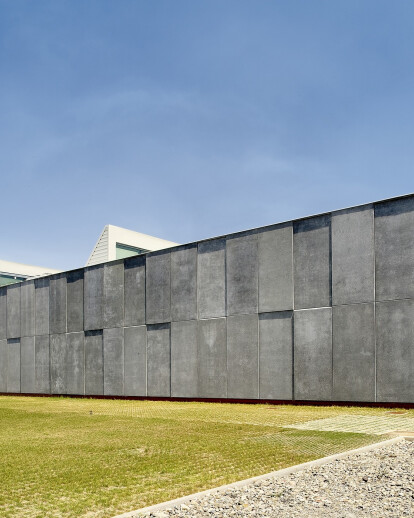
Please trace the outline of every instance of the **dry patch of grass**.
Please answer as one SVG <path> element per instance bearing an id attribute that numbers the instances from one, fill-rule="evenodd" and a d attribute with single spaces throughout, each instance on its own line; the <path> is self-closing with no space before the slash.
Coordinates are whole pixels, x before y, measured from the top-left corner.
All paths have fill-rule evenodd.
<path id="1" fill-rule="evenodd" d="M 106 517 L 197 491 L 264 473 L 377 441 L 380 437 L 363 434 L 286 429 L 285 425 L 344 414 L 384 415 L 385 409 L 363 409 L 253 405 L 97 400 L 89 399 L 0 397 L 0 515 L 6 517 Z M 413 417 L 413 411 L 406 413 Z"/>

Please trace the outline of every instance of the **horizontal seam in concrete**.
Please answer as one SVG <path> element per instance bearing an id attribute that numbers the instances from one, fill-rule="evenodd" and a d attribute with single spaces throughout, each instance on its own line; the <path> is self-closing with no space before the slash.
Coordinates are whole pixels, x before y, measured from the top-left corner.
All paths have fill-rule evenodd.
<path id="1" fill-rule="evenodd" d="M 349 306 L 367 304 L 383 303 L 390 302 L 405 301 L 410 300 L 414 300 L 413 297 L 406 297 L 404 298 L 382 299 L 375 299 L 377 300 L 372 299 L 371 301 L 366 301 L 354 302 L 342 303 L 332 304 L 332 307 Z M 315 307 L 316 308 L 307 308 L 310 309 L 319 309 Z"/>
<path id="2" fill-rule="evenodd" d="M 379 302 L 373 299 L 369 301 L 352 302 L 332 304 L 332 308 L 336 307 L 349 306 L 362 305 L 375 304 L 375 302 Z"/>
<path id="3" fill-rule="evenodd" d="M 379 303 L 394 302 L 399 301 L 414 300 L 413 297 L 406 297 L 404 298 L 383 299 L 378 299 L 374 302 Z"/>
<path id="4" fill-rule="evenodd" d="M 319 307 L 301 308 L 293 309 L 294 312 L 308 311 L 312 310 L 325 309 L 332 309 L 333 306 L 317 306 Z M 289 311 L 293 311 L 291 310 L 286 310 Z"/>
<path id="5" fill-rule="evenodd" d="M 114 516 L 113 518 L 130 518 L 142 516 L 144 514 L 161 510 L 186 503 L 187 502 L 220 492 L 235 489 L 271 478 L 280 478 L 309 468 L 321 466 L 330 462 L 344 458 L 348 456 L 362 453 L 376 449 L 381 447 L 388 446 L 406 439 L 402 436 L 390 439 L 352 450 L 332 455 L 318 459 L 272 472 L 229 484 L 210 489 L 172 500 L 129 512 Z"/>
<path id="6" fill-rule="evenodd" d="M 186 322 L 198 321 L 198 319 L 196 318 L 189 318 L 187 319 L 175 320 L 173 319 L 170 321 L 171 323 Z"/>
<path id="7" fill-rule="evenodd" d="M 332 304 L 331 306 L 321 306 L 305 308 L 297 308 L 293 309 L 294 312 L 321 309 L 331 308 L 345 306 L 352 306 L 366 304 L 384 303 L 389 302 L 405 301 L 410 300 L 414 300 L 413 297 L 403 297 L 405 298 L 381 299 L 373 299 L 369 301 L 364 301 Z M 288 309 L 287 310 L 273 311 L 267 311 L 262 313 L 274 312 L 287 311 L 293 311 Z M 263 312 L 259 312 L 259 314 L 261 313 Z"/>

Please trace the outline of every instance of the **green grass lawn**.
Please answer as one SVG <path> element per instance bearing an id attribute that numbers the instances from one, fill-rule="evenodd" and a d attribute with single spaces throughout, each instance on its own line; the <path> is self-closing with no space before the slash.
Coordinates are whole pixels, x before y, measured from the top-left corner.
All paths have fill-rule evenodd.
<path id="1" fill-rule="evenodd" d="M 285 425 L 344 414 L 385 415 L 385 409 L 285 406 L 104 400 L 58 398 L 0 397 L 0 517 L 107 517 L 223 484 L 246 478 L 381 440 L 379 436 L 358 433 L 324 432 L 289 429 Z M 414 418 L 414 410 L 409 415 Z"/>

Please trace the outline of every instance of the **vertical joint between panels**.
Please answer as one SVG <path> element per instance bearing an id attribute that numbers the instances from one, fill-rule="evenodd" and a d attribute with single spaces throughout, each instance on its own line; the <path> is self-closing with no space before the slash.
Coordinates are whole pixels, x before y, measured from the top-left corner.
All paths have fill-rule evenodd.
<path id="1" fill-rule="evenodd" d="M 145 394 L 147 397 L 148 393 L 148 329 L 146 323 L 145 325 Z"/>
<path id="2" fill-rule="evenodd" d="M 373 236 L 372 240 L 373 252 L 373 274 L 374 280 L 373 285 L 374 297 L 373 303 L 374 321 L 373 325 L 374 325 L 374 379 L 374 401 L 377 402 L 377 328 L 376 317 L 377 319 L 376 310 L 376 258 L 375 235 L 375 203 L 372 209 L 372 218 Z"/>
<path id="3" fill-rule="evenodd" d="M 260 321 L 259 317 L 260 305 L 260 281 L 259 283 L 260 275 L 260 237 L 259 239 L 260 234 L 256 234 L 256 249 L 257 271 L 257 277 L 256 281 L 257 289 L 257 397 L 260 398 L 260 374 L 261 376 L 260 367 Z"/>
<path id="4" fill-rule="evenodd" d="M 333 302 L 333 278 L 332 272 L 333 268 L 332 261 L 333 256 L 332 241 L 332 213 L 330 213 L 329 220 L 329 294 L 330 316 L 330 325 L 331 347 L 331 385 L 330 396 L 331 400 L 333 399 L 334 387 L 334 347 L 333 324 L 333 310 L 332 306 Z"/>
<path id="5" fill-rule="evenodd" d="M 257 396 L 260 400 L 261 393 L 260 395 L 260 319 L 258 314 L 257 323 Z"/>
<path id="6" fill-rule="evenodd" d="M 291 343 L 292 365 L 292 374 L 291 378 L 292 388 L 292 400 L 295 400 L 295 344 L 294 323 L 294 312 L 292 309 L 291 322 L 291 330 L 292 338 Z"/>
<path id="7" fill-rule="evenodd" d="M 224 241 L 224 285 L 225 305 L 224 309 L 225 327 L 225 342 L 226 346 L 225 350 L 226 356 L 226 389 L 225 387 L 226 395 L 226 399 L 228 396 L 228 379 L 229 375 L 228 366 L 228 308 L 227 310 L 228 302 L 228 297 L 227 290 L 228 292 L 227 273 L 227 235 Z"/>
<path id="8" fill-rule="evenodd" d="M 291 377 L 292 389 L 292 400 L 295 400 L 295 336 L 294 329 L 295 307 L 295 275 L 294 252 L 294 226 L 292 222 L 291 243 L 291 272 L 292 286 L 291 290 L 292 302 L 291 328 L 292 339 L 291 342 L 292 366 L 292 373 Z"/>

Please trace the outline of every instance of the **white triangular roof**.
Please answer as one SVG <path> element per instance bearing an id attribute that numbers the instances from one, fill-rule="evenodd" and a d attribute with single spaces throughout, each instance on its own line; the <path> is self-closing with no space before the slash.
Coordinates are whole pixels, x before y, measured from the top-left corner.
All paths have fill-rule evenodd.
<path id="1" fill-rule="evenodd" d="M 114 260 L 116 259 L 116 243 L 139 248 L 146 250 L 153 251 L 173 247 L 179 244 L 137 232 L 112 225 L 106 225 L 103 230 L 86 264 L 88 266 Z"/>

